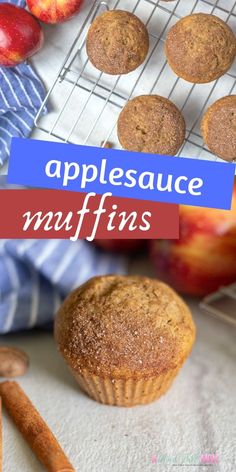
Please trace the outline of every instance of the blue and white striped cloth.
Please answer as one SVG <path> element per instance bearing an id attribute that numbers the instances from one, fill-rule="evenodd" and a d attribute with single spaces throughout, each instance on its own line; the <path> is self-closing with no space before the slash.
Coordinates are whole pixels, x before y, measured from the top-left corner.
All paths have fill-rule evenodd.
<path id="1" fill-rule="evenodd" d="M 65 295 L 92 276 L 110 273 L 124 273 L 125 266 L 123 258 L 118 257 L 98 251 L 93 245 L 84 241 L 71 242 L 66 240 L 0 240 L 0 333 L 3 334 L 12 331 L 32 328 L 36 326 L 42 326 L 52 321 L 55 313 Z"/>
<path id="2" fill-rule="evenodd" d="M 10 146 L 12 137 L 27 137 L 30 135 L 34 125 L 34 120 L 39 109 L 45 97 L 45 90 L 41 81 L 31 66 L 25 62 L 13 68 L 0 67 L 0 165 L 3 165 L 9 155 Z M 23 7 L 25 6 L 25 0 L 11 0 L 7 2 Z M 0 4 L 6 2 L 6 0 L 0 0 Z M 46 109 L 43 111 L 46 113 Z"/>

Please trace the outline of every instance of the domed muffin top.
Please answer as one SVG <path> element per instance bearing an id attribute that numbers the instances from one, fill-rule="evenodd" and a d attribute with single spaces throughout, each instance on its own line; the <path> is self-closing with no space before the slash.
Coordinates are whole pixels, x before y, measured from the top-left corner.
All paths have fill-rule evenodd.
<path id="1" fill-rule="evenodd" d="M 116 378 L 143 377 L 148 378 L 163 373 L 173 368 L 180 367 L 191 350 L 195 335 L 195 327 L 189 309 L 179 296 L 165 284 L 156 280 L 140 276 L 115 276 L 107 276 L 95 277 L 71 293 L 62 305 L 57 314 L 55 325 L 55 336 L 60 350 L 70 367 L 80 372 L 86 369 L 93 373 L 101 376 L 112 375 Z"/>
<path id="2" fill-rule="evenodd" d="M 184 117 L 175 104 L 166 98 L 158 95 L 142 95 L 134 98 L 127 103 L 120 113 L 117 125 L 118 138 L 123 148 L 130 151 L 144 152 L 153 154 L 174 155 L 178 152 L 184 141 L 186 129 Z"/>

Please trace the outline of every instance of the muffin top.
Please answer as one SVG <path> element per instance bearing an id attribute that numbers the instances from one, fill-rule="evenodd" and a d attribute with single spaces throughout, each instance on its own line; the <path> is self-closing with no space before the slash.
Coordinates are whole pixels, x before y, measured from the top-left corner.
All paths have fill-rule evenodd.
<path id="1" fill-rule="evenodd" d="M 221 98 L 217 101 L 208 109 L 203 118 L 201 125 L 202 134 L 205 142 L 213 153 L 225 160 L 230 161 L 236 161 L 236 95 L 232 95 Z"/>
<path id="2" fill-rule="evenodd" d="M 236 40 L 232 31 L 228 25 L 218 17 L 208 14 L 198 13 L 184 17 L 175 24 L 168 33 L 165 45 L 166 56 L 170 66 L 177 75 L 190 82 L 197 83 L 206 83 L 214 80 L 218 78 L 228 71 L 234 60 L 236 52 Z"/>
<path id="3" fill-rule="evenodd" d="M 107 276 L 95 277 L 71 293 L 64 302 L 57 315 L 55 325 L 55 335 L 60 351 L 71 368 L 79 373 L 84 369 L 104 377 L 111 376 L 115 378 L 149 378 L 175 368 L 180 367 L 191 350 L 195 335 L 195 329 L 189 309 L 182 300 L 173 290 L 163 283 L 156 280 L 140 276 L 115 276 Z"/>
<path id="4" fill-rule="evenodd" d="M 129 101 L 120 114 L 117 128 L 118 138 L 123 148 L 130 151 L 143 152 L 157 154 L 175 155 L 178 151 L 184 141 L 186 127 L 184 119 L 181 113 L 175 105 L 169 100 L 163 97 L 156 95 L 144 95 L 135 98 Z"/>
<path id="5" fill-rule="evenodd" d="M 149 47 L 149 38 L 147 30 L 145 26 L 139 18 L 130 12 L 119 10 L 112 10 L 104 13 L 95 19 L 89 29 L 86 42 L 88 56 L 93 65 L 99 70 L 108 74 L 116 75 L 129 73 L 143 63 L 147 55 Z"/>

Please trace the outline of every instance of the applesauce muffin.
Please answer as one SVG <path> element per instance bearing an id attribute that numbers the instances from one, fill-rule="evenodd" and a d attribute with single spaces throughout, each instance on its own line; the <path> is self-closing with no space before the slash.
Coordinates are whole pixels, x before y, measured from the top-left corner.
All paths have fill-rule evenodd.
<path id="1" fill-rule="evenodd" d="M 232 95 L 221 98 L 211 105 L 204 115 L 201 124 L 201 129 L 204 140 L 211 152 L 227 161 L 236 161 L 236 95 Z"/>
<path id="2" fill-rule="evenodd" d="M 127 11 L 117 10 L 112 10 L 104 13 L 97 17 L 93 22 L 88 32 L 86 45 L 88 57 L 94 66 L 101 71 L 113 75 L 126 74 L 134 70 L 142 64 L 148 54 L 149 44 L 149 38 L 147 30 L 145 26 L 139 18 L 133 14 Z"/>
<path id="3" fill-rule="evenodd" d="M 236 50 L 236 41 L 234 33 L 224 21 L 213 15 L 201 13 L 197 13 L 185 17 L 180 20 L 172 27 L 167 36 L 165 45 L 165 49 L 167 60 L 170 66 L 177 75 L 187 81 L 194 83 L 207 83 L 219 78 L 229 70 L 235 58 Z"/>
<path id="4" fill-rule="evenodd" d="M 136 97 L 128 102 L 120 114 L 117 127 L 118 138 L 123 148 L 127 150 L 132 151 L 166 155 L 175 155 L 183 144 L 186 130 L 185 121 L 179 109 L 169 100 L 163 97 L 156 95 L 144 95 Z"/>
<path id="5" fill-rule="evenodd" d="M 158 398 L 167 391 L 191 350 L 195 337 L 195 327 L 189 309 L 183 301 L 173 290 L 163 283 L 156 280 L 140 276 L 119 276 L 115 275 L 95 277 L 71 293 L 62 305 L 57 314 L 55 324 L 55 337 L 60 351 L 82 389 L 90 396 L 97 401 L 111 405 L 128 406 L 148 403 Z"/>

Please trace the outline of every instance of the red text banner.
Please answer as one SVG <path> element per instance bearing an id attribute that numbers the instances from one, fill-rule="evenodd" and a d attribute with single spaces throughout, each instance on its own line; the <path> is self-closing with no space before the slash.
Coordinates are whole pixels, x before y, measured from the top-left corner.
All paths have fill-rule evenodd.
<path id="1" fill-rule="evenodd" d="M 97 195 L 92 192 L 87 194 L 52 190 L 20 189 L 0 190 L 0 238 L 23 238 L 48 239 L 52 238 L 77 240 L 78 239 L 87 239 L 91 241 L 95 238 L 112 239 L 168 239 L 177 239 L 179 235 L 179 219 L 178 206 L 173 204 L 160 203 L 127 198 L 113 197 L 111 193 Z"/>

